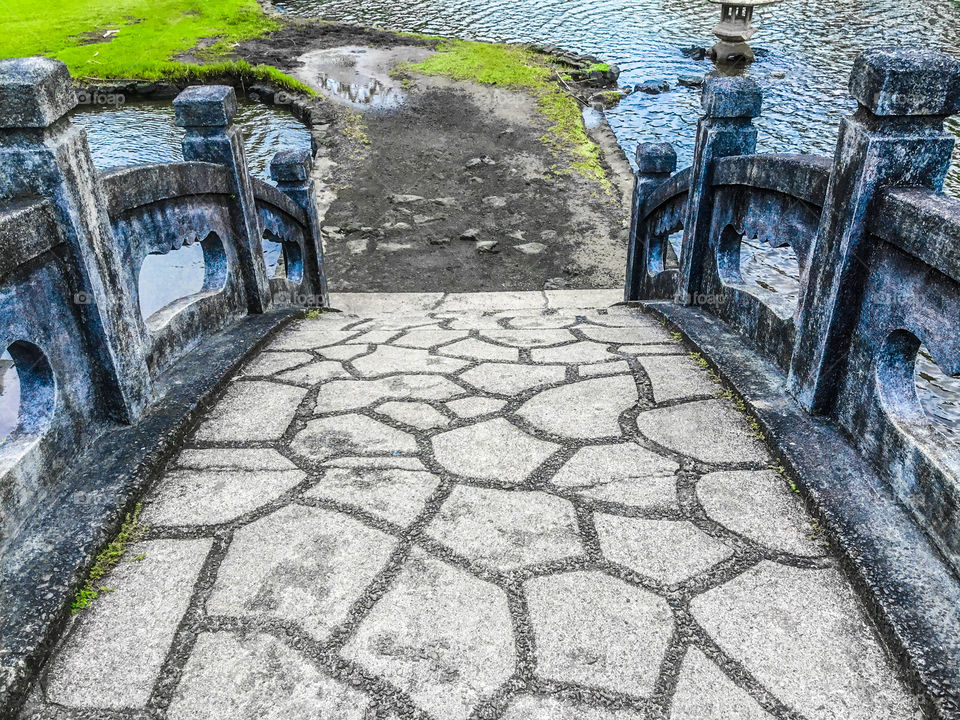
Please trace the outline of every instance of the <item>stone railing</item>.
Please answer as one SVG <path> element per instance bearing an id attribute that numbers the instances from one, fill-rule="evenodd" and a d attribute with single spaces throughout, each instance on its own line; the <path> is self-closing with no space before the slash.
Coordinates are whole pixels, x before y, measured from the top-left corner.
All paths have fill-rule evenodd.
<path id="1" fill-rule="evenodd" d="M 43 58 L 0 60 L 0 347 L 10 353 L 19 379 L 20 407 L 18 426 L 0 446 L 0 539 L 7 548 L 23 523 L 57 493 L 58 478 L 111 426 L 136 423 L 164 394 L 174 365 L 210 338 L 249 317 L 297 306 L 326 306 L 327 296 L 309 152 L 278 152 L 270 165 L 276 188 L 250 177 L 239 130 L 231 124 L 237 100 L 231 87 L 192 87 L 175 99 L 176 123 L 187 130 L 182 144 L 186 162 L 116 169 L 101 175 L 94 169 L 85 133 L 66 117 L 77 101 L 66 66 Z M 195 242 L 203 246 L 203 287 L 144 318 L 140 311 L 138 281 L 146 256 L 174 252 Z M 263 253 L 264 242 L 281 244 L 283 276 L 269 278 Z"/>
<path id="2" fill-rule="evenodd" d="M 752 120 L 760 115 L 762 96 L 750 77 L 710 77 L 705 85 L 692 167 L 675 173 L 676 155 L 668 144 L 640 145 L 625 296 L 628 301 L 671 301 L 719 317 L 782 372 L 784 387 L 808 413 L 834 420 L 883 476 L 954 568 L 960 572 L 960 452 L 930 425 L 919 402 L 914 377 L 918 350 L 923 344 L 946 375 L 960 373 L 960 201 L 941 194 L 955 139 L 942 128 L 945 118 L 960 111 L 960 62 L 928 50 L 867 51 L 856 61 L 849 86 L 860 109 L 842 122 L 835 158 L 756 154 L 757 133 Z M 740 246 L 745 237 L 794 250 L 800 301 L 792 302 L 743 281 Z M 669 241 L 682 231 L 679 253 Z"/>

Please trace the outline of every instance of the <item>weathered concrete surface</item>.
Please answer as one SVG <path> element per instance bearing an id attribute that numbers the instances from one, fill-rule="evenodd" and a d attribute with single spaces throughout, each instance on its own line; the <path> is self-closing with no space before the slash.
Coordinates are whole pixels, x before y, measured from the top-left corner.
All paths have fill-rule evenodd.
<path id="1" fill-rule="evenodd" d="M 115 588 L 78 616 L 26 712 L 55 712 L 54 703 L 85 709 L 88 718 L 122 706 L 174 718 L 506 718 L 510 720 L 785 717 L 896 720 L 916 717 L 918 702 L 905 690 L 831 553 L 806 535 L 813 527 L 740 413 L 724 398 L 703 400 L 714 384 L 705 371 L 691 363 L 689 394 L 674 373 L 648 373 L 642 360 L 622 351 L 654 340 L 682 360 L 687 351 L 648 316 L 610 305 L 616 294 L 511 294 L 484 296 L 486 315 L 470 310 L 474 297 L 343 297 L 351 313 L 300 321 L 246 368 L 145 500 L 144 516 L 151 519 L 141 562 L 123 564 L 103 582 Z M 332 354 L 350 378 L 304 383 L 303 402 L 277 404 L 277 417 L 264 417 L 264 404 L 240 413 L 246 386 L 288 388 L 272 378 Z M 438 369 L 442 346 L 466 340 L 519 351 L 516 360 L 462 359 Z M 413 336 L 423 364 L 401 363 L 391 374 L 370 378 L 371 358 L 393 364 L 403 336 Z M 563 356 L 563 349 L 588 342 L 600 349 L 582 362 Z M 540 364 L 531 355 L 538 349 L 556 350 L 560 364 Z M 259 424 L 272 430 L 247 441 L 233 438 Z M 191 549 L 182 562 L 169 562 L 170 547 Z M 720 447 L 702 440 L 716 431 Z M 468 333 L 446 333 L 455 322 Z"/>

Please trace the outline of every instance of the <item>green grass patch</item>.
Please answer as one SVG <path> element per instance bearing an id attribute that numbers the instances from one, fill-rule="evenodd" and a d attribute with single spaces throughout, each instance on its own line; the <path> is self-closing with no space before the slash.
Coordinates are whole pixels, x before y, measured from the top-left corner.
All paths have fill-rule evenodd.
<path id="1" fill-rule="evenodd" d="M 550 131 L 541 139 L 548 145 L 570 157 L 573 168 L 585 176 L 595 178 L 609 189 L 609 182 L 600 161 L 600 149 L 589 137 L 583 124 L 580 106 L 577 100 L 562 89 L 558 83 L 558 76 L 561 72 L 546 55 L 518 46 L 454 40 L 440 43 L 437 47 L 438 52 L 421 63 L 409 66 L 410 70 L 429 75 L 436 75 L 528 92 L 536 98 L 539 111 L 550 121 Z"/>
<path id="2" fill-rule="evenodd" d="M 118 564 L 127 551 L 129 545 L 137 541 L 144 530 L 139 524 L 139 516 L 142 506 L 138 503 L 133 512 L 127 515 L 117 536 L 97 557 L 85 581 L 76 594 L 71 608 L 74 615 L 84 609 L 103 592 L 109 592 L 111 589 L 100 584 L 101 580 Z M 145 558 L 142 554 L 133 559 L 138 561 Z"/>
<path id="3" fill-rule="evenodd" d="M 608 72 L 610 69 L 610 65 L 607 63 L 595 63 L 590 65 L 583 69 L 583 73 L 589 74 L 593 72 Z"/>
<path id="4" fill-rule="evenodd" d="M 0 40 L 0 57 L 45 55 L 65 62 L 74 77 L 83 80 L 133 78 L 153 81 L 160 80 L 198 82 L 217 76 L 235 76 L 242 80 L 266 81 L 295 92 L 308 92 L 306 86 L 272 67 L 223 60 L 234 44 L 278 28 L 280 23 L 267 15 L 255 0 L 3 0 L 4 32 Z M 197 47 L 203 39 L 213 41 L 197 56 L 209 64 L 198 65 L 176 62 L 174 58 Z"/>

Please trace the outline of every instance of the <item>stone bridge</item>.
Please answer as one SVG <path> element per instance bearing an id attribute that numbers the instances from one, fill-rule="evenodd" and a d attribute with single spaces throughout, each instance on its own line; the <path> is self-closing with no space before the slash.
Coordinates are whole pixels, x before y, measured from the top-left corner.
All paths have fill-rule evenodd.
<path id="1" fill-rule="evenodd" d="M 237 102 L 231 87 L 188 88 L 175 101 L 177 123 L 186 129 L 183 163 L 95 172 L 84 134 L 65 117 L 76 101 L 64 66 L 41 58 L 0 61 L 0 318 L 21 393 L 18 425 L 0 446 L 2 555 L 0 715 L 29 718 L 502 718 L 518 720 L 681 718 L 960 718 L 960 454 L 927 422 L 913 383 L 916 354 L 923 344 L 947 375 L 959 372 L 960 202 L 941 193 L 953 145 L 942 120 L 960 110 L 960 64 L 929 51 L 872 51 L 857 60 L 849 86 L 860 110 L 843 121 L 834 159 L 755 154 L 761 92 L 749 77 L 712 77 L 706 82 L 693 165 L 679 172 L 670 145 L 640 146 L 625 297 L 618 291 L 327 296 L 310 155 L 279 152 L 270 166 L 276 187 L 250 177 L 233 117 Z M 203 288 L 143 317 L 138 281 L 145 258 L 202 245 Z M 744 281 L 740 260 L 745 238 L 792 249 L 798 260 L 797 306 Z M 127 547 L 109 575 L 86 578 L 120 525 Z M 263 244 L 279 243 L 283 262 L 268 272 Z M 80 587 L 98 594 L 89 607 L 70 614 Z"/>

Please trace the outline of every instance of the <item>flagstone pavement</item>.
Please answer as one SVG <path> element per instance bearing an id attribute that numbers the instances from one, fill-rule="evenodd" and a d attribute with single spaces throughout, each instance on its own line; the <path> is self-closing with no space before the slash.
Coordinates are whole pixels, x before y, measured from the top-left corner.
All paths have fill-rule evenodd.
<path id="1" fill-rule="evenodd" d="M 316 719 L 691 720 L 785 718 L 871 720 L 919 718 L 918 703 L 902 683 L 829 548 L 747 418 L 682 343 L 650 316 L 615 304 L 618 292 L 549 292 L 448 295 L 344 295 L 333 299 L 343 312 L 295 322 L 243 367 L 144 500 L 141 520 L 148 527 L 109 576 L 97 601 L 75 616 L 23 714 L 29 718 Z"/>

